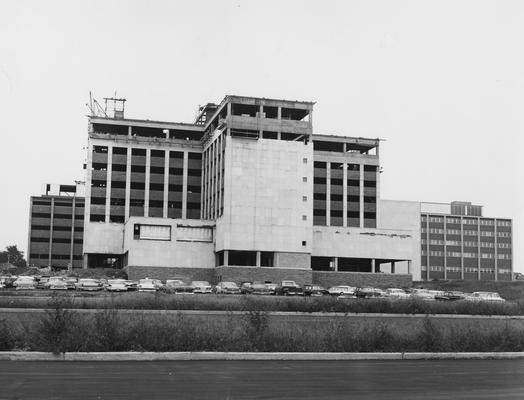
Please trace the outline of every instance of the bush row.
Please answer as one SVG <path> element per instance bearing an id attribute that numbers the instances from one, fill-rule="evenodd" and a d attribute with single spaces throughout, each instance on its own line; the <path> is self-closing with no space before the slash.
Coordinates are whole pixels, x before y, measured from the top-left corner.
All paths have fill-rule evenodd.
<path id="1" fill-rule="evenodd" d="M 416 299 L 402 300 L 380 299 L 339 299 L 335 297 L 324 297 L 302 298 L 266 296 L 193 295 L 179 295 L 160 293 L 134 293 L 108 294 L 96 296 L 78 296 L 66 294 L 53 296 L 64 299 L 64 308 L 94 309 L 186 310 L 231 311 L 263 311 L 312 312 L 369 313 L 416 314 L 453 314 L 476 315 L 524 315 L 524 301 L 499 303 L 460 301 L 456 302 L 425 301 Z M 48 298 L 35 296 L 31 298 L 11 296 L 0 296 L 0 308 L 47 308 Z"/>
<path id="2" fill-rule="evenodd" d="M 54 300 L 53 305 L 32 328 L 10 325 L 0 320 L 0 350 L 50 351 L 55 353 L 85 351 L 236 351 L 265 352 L 269 351 L 290 352 L 416 352 L 420 351 L 439 352 L 524 351 L 524 329 L 504 324 L 497 328 L 486 330 L 475 324 L 448 327 L 444 329 L 433 322 L 429 316 L 422 323 L 408 333 L 402 333 L 382 321 L 359 325 L 349 324 L 345 319 L 335 320 L 320 323 L 302 324 L 271 322 L 268 313 L 264 311 L 250 311 L 239 319 L 226 316 L 221 320 L 198 322 L 180 315 L 171 320 L 146 318 L 139 313 L 133 316 L 119 314 L 111 309 L 101 310 L 90 316 L 83 315 L 63 307 L 62 300 Z"/>

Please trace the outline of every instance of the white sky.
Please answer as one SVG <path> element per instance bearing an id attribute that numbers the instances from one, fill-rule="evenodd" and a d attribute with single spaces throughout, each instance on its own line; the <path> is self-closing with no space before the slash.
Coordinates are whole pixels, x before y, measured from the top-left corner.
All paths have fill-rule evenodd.
<path id="1" fill-rule="evenodd" d="M 485 216 L 508 217 L 514 220 L 515 270 L 524 273 L 522 239 L 524 160 L 518 156 L 524 145 L 524 1 L 487 1 L 303 1 L 36 1 L 4 0 L 0 2 L 0 183 L 0 249 L 14 243 L 26 252 L 28 225 L 29 195 L 40 195 L 42 183 L 69 183 L 84 178 L 82 167 L 87 136 L 86 104 L 90 90 L 100 98 L 114 94 L 127 98 L 126 117 L 191 122 L 199 104 L 220 101 L 225 94 L 231 94 L 315 101 L 314 132 L 384 138 L 381 150 L 381 194 L 382 198 L 444 202 L 462 200 L 484 205 Z"/>

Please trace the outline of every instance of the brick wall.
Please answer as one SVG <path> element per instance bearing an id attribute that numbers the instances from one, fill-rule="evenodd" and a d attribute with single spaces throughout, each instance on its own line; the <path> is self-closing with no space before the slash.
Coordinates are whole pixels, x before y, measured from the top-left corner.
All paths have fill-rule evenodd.
<path id="1" fill-rule="evenodd" d="M 373 287 L 384 288 L 393 287 L 400 288 L 412 286 L 412 277 L 408 274 L 393 274 L 371 273 L 342 272 L 313 271 L 313 283 L 321 285 L 327 288 L 338 285 L 345 285 L 357 287 Z"/>
<path id="2" fill-rule="evenodd" d="M 240 266 L 230 267 L 223 266 L 215 268 L 216 281 L 232 281 L 238 283 L 245 281 L 270 281 L 274 283 L 278 283 L 283 280 L 293 280 L 300 285 L 308 284 L 312 282 L 312 271 L 308 269 L 288 269 L 272 267 L 238 267 Z"/>
<path id="3" fill-rule="evenodd" d="M 146 277 L 150 278 L 159 279 L 164 281 L 167 279 L 181 279 L 187 282 L 199 280 L 214 282 L 215 277 L 214 268 L 194 268 L 172 267 L 155 267 L 133 266 L 126 267 L 129 279 L 134 280 L 142 279 Z"/>

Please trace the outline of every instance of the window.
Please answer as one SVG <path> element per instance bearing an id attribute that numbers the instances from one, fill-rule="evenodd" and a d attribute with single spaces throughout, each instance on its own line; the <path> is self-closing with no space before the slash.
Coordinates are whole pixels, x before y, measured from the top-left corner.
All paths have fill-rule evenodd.
<path id="1" fill-rule="evenodd" d="M 307 220 L 307 215 L 302 215 L 302 220 L 305 221 Z"/>
<path id="2" fill-rule="evenodd" d="M 171 226 L 157 225 L 150 225 L 134 224 L 134 239 L 143 240 L 152 240 L 171 241 Z"/>
<path id="3" fill-rule="evenodd" d="M 302 241 L 302 246 L 306 246 L 307 244 L 307 242 L 306 241 Z"/>
<path id="4" fill-rule="evenodd" d="M 303 202 L 306 202 L 307 200 L 307 196 L 303 196 L 302 199 Z"/>
<path id="5" fill-rule="evenodd" d="M 303 182 L 307 182 L 307 177 L 303 177 L 302 180 Z"/>
<path id="6" fill-rule="evenodd" d="M 303 158 L 303 164 L 307 164 L 308 160 L 307 158 Z"/>

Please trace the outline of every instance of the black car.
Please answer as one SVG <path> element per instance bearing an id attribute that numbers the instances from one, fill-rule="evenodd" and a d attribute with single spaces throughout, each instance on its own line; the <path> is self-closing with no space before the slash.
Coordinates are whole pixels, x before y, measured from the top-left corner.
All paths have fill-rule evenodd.
<path id="1" fill-rule="evenodd" d="M 303 289 L 303 292 L 304 296 L 318 296 L 329 295 L 329 291 L 323 287 L 319 285 L 305 285 Z"/>
<path id="2" fill-rule="evenodd" d="M 286 296 L 297 295 L 304 295 L 303 290 L 296 282 L 289 280 L 284 280 L 277 286 L 276 291 L 276 295 L 282 295 Z"/>
<path id="3" fill-rule="evenodd" d="M 368 287 L 364 288 L 358 288 L 355 292 L 355 296 L 358 298 L 371 298 L 384 297 L 384 293 L 381 289 L 375 288 Z"/>

